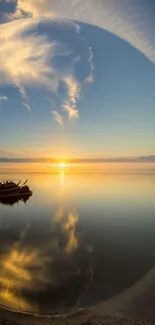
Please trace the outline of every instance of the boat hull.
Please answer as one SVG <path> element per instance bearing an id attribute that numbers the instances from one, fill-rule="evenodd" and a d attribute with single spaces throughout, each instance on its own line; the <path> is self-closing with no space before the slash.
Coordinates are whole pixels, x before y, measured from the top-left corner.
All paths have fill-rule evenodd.
<path id="1" fill-rule="evenodd" d="M 5 193 L 1 194 L 0 192 L 0 201 L 1 199 L 16 198 L 22 198 L 30 196 L 32 196 L 33 192 L 31 191 L 27 191 L 23 192 L 25 191 L 21 192 L 23 191 L 19 191 L 17 192 L 11 193 L 3 194 Z"/>

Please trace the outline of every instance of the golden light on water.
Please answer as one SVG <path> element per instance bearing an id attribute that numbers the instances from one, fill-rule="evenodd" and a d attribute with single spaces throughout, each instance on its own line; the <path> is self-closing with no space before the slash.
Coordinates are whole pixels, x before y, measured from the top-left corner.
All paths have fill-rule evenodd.
<path id="1" fill-rule="evenodd" d="M 61 173 L 61 198 L 63 198 L 64 193 L 64 189 L 65 175 L 64 170 L 62 170 Z"/>

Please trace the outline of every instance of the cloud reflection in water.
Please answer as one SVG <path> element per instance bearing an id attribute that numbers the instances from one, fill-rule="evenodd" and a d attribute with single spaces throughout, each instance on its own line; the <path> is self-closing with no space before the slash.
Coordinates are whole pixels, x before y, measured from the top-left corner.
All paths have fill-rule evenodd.
<path id="1" fill-rule="evenodd" d="M 51 295 L 51 302 L 48 298 L 48 304 L 55 304 L 59 305 L 58 301 L 62 299 L 60 302 L 61 308 L 65 308 L 64 303 L 65 299 L 69 308 L 77 304 L 82 291 L 83 293 L 89 281 L 89 258 L 85 266 L 83 266 L 77 252 L 80 247 L 80 239 L 77 232 L 78 217 L 76 212 L 70 211 L 66 212 L 62 207 L 55 214 L 51 227 L 47 242 L 43 244 L 41 239 L 39 248 L 37 242 L 32 244 L 29 243 L 29 235 L 32 229 L 30 225 L 26 226 L 20 235 L 19 240 L 13 242 L 13 244 L 7 247 L 1 256 L 0 269 L 0 303 L 11 308 L 32 312 L 38 312 L 42 311 L 42 307 L 41 302 L 47 294 L 47 297 Z M 73 289 L 73 293 L 65 298 L 64 298 L 68 289 L 69 291 L 71 286 Z M 48 307 L 43 310 L 49 312 Z M 33 241 L 37 241 L 35 237 Z"/>

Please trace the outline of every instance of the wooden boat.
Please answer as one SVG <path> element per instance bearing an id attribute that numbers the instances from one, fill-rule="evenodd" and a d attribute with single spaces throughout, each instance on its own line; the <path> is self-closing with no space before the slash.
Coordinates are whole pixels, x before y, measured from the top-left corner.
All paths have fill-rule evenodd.
<path id="1" fill-rule="evenodd" d="M 19 203 L 21 201 L 25 203 L 25 205 L 30 198 L 32 194 L 30 195 L 24 195 L 23 197 L 19 196 L 10 196 L 8 197 L 4 196 L 0 198 L 0 204 L 5 205 L 13 206 L 15 204 Z"/>
<path id="2" fill-rule="evenodd" d="M 21 187 L 20 185 L 21 181 L 17 184 L 11 181 L 7 181 L 7 182 L 0 183 L 0 200 L 4 199 L 13 198 L 21 198 L 28 197 L 32 196 L 33 193 L 32 192 L 26 184 L 27 183 L 27 179 Z"/>

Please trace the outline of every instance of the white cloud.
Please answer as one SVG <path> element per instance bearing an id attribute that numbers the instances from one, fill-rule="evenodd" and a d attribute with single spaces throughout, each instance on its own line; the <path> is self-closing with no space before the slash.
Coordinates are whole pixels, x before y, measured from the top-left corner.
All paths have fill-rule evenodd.
<path id="1" fill-rule="evenodd" d="M 79 118 L 79 112 L 77 108 L 76 109 L 76 105 L 72 104 L 68 103 L 70 102 L 64 102 L 66 103 L 62 104 L 62 107 L 68 114 L 69 121 L 70 120 Z"/>
<path id="2" fill-rule="evenodd" d="M 51 112 L 53 115 L 56 122 L 61 126 L 65 125 L 64 124 L 64 121 L 62 116 L 55 110 L 51 111 Z"/>
<path id="3" fill-rule="evenodd" d="M 31 108 L 29 104 L 27 103 L 25 103 L 21 104 L 26 108 L 27 108 L 28 111 L 31 112 Z"/>
<path id="4" fill-rule="evenodd" d="M 68 93 L 68 97 L 67 101 L 66 101 L 62 104 L 62 108 L 68 113 L 69 120 L 78 118 L 79 116 L 79 112 L 76 106 L 77 105 L 77 101 L 79 97 L 81 88 L 80 85 L 74 77 L 74 76 L 69 75 L 62 78 L 63 83 L 66 85 Z"/>
<path id="5" fill-rule="evenodd" d="M 94 61 L 93 63 L 94 55 L 91 47 L 89 47 L 89 57 L 90 71 L 89 75 L 84 81 L 84 83 L 89 84 L 94 82 L 94 75 L 93 77 L 94 69 Z"/>
<path id="6" fill-rule="evenodd" d="M 39 16 L 54 17 L 58 17 L 62 19 L 68 19 L 77 20 L 98 26 L 105 29 L 114 34 L 127 41 L 145 55 L 152 61 L 155 63 L 155 48 L 150 39 L 152 32 L 154 23 L 151 19 L 151 11 L 146 10 L 148 7 L 148 1 L 144 1 L 142 5 L 141 1 L 129 0 L 80 0 L 18 0 L 17 14 L 21 15 L 23 11 L 34 17 Z"/>
<path id="7" fill-rule="evenodd" d="M 69 75 L 65 69 L 65 73 L 59 69 L 54 67 L 52 60 L 57 54 L 66 55 L 66 47 L 64 52 L 64 47 L 61 47 L 61 44 L 55 41 L 54 42 L 50 42 L 46 35 L 39 35 L 34 32 L 40 20 L 28 18 L 7 23 L 0 26 L 0 84 L 6 85 L 8 84 L 12 85 L 17 89 L 24 100 L 23 105 L 30 111 L 31 109 L 28 103 L 28 95 L 26 90 L 28 86 L 43 86 L 56 94 L 60 83 L 65 84 L 67 95 L 62 104 L 63 109 L 65 109 L 68 114 L 69 119 L 76 118 L 80 115 L 77 108 L 77 101 L 80 95 L 80 90 L 81 86 L 74 76 L 74 66 L 77 62 L 77 58 L 69 65 Z M 54 110 L 55 119 L 59 125 L 63 125 L 64 123 L 62 116 Z M 77 32 L 77 25 L 75 22 L 76 28 L 73 23 L 73 27 Z"/>
<path id="8" fill-rule="evenodd" d="M 34 17 L 38 16 L 42 16 L 49 17 L 47 16 L 54 17 L 54 13 L 52 11 L 52 1 L 50 0 L 18 0 L 17 2 L 17 6 L 16 15 L 18 16 L 22 16 L 23 14 L 23 12 L 28 14 L 29 15 Z"/>
<path id="9" fill-rule="evenodd" d="M 8 158 L 9 156 L 9 158 L 14 156 L 14 154 L 13 150 L 5 148 L 0 148 L 0 158 L 5 158 L 3 157 Z"/>
<path id="10" fill-rule="evenodd" d="M 0 78 L 0 83 L 7 84 L 12 84 L 19 89 L 21 96 L 25 99 L 27 99 L 27 96 L 25 88 L 28 85 L 42 85 L 48 87 L 52 91 L 56 91 L 59 83 L 57 74 L 52 65 L 49 64 L 49 60 L 53 58 L 56 54 L 58 50 L 59 46 L 57 42 L 50 43 L 48 39 L 45 35 L 30 34 L 25 33 L 38 24 L 38 20 L 33 21 L 32 19 L 26 19 L 24 20 L 16 21 L 7 23 L 0 26 Z"/>
<path id="11" fill-rule="evenodd" d="M 151 17 L 151 11 L 152 10 L 148 11 L 148 1 L 144 0 L 143 5 L 141 1 L 129 0 L 76 0 L 72 1 L 68 0 L 52 0 L 52 11 L 57 17 L 67 19 L 74 19 L 78 21 L 84 22 L 95 25 L 104 29 L 114 34 L 127 41 L 151 60 L 155 63 L 155 47 L 151 40 L 154 21 Z"/>
<path id="12" fill-rule="evenodd" d="M 47 36 L 34 33 L 40 21 L 38 18 L 33 19 L 29 16 L 37 17 L 41 15 L 44 16 L 49 16 L 53 18 L 51 1 L 41 0 L 17 0 L 16 14 L 10 18 L 12 19 L 21 18 L 27 15 L 27 19 L 22 19 L 9 22 L 0 26 L 0 84 L 10 84 L 17 88 L 21 96 L 24 100 L 23 105 L 30 111 L 31 109 L 28 103 L 28 95 L 26 90 L 29 85 L 36 86 L 45 86 L 52 92 L 57 92 L 60 82 L 62 82 L 66 87 L 67 94 L 66 98 L 62 103 L 62 108 L 67 112 L 69 120 L 79 118 L 79 112 L 76 105 L 80 95 L 81 86 L 74 76 L 74 66 L 79 58 L 73 61 L 70 67 L 68 75 L 56 69 L 51 62 L 52 58 L 59 54 L 63 54 L 60 49 L 61 45 L 56 42 L 50 42 Z M 89 54 L 90 74 L 86 81 L 88 83 L 93 82 L 93 53 L 91 48 L 89 48 Z M 54 116 L 57 123 L 62 126 L 64 123 L 63 117 L 58 112 L 54 111 Z M 70 27 L 74 28 L 77 34 L 81 31 L 77 22 L 66 22 Z M 65 24 L 62 20 L 59 24 Z"/>
<path id="13" fill-rule="evenodd" d="M 144 0 L 142 5 L 141 1 L 129 0 L 71 0 L 17 0 L 17 7 L 16 12 L 12 19 L 22 17 L 23 13 L 33 17 L 37 17 L 41 16 L 64 19 L 69 19 L 84 22 L 98 26 L 114 34 L 127 41 L 151 60 L 155 63 L 155 47 L 151 40 L 154 21 L 151 17 L 152 12 L 148 10 L 149 4 L 147 0 Z"/>
<path id="14" fill-rule="evenodd" d="M 68 92 L 68 96 L 71 103 L 76 104 L 78 98 L 80 93 L 80 86 L 78 82 L 76 81 L 74 77 L 70 75 L 71 76 L 66 76 L 62 78 L 62 80 L 65 84 L 67 86 Z"/>
<path id="15" fill-rule="evenodd" d="M 0 101 L 8 101 L 8 97 L 6 96 L 0 96 Z"/>

